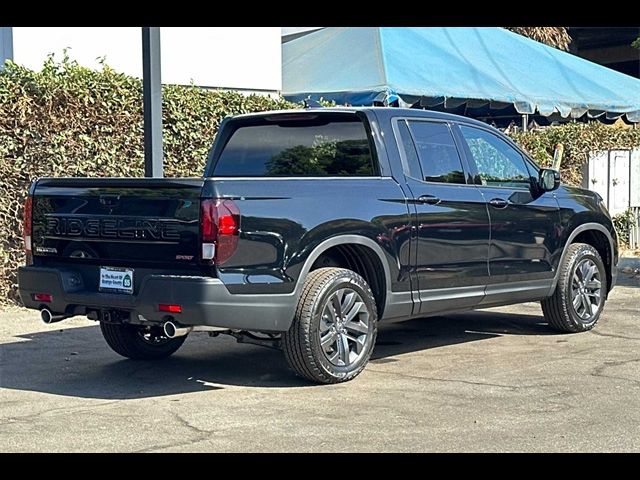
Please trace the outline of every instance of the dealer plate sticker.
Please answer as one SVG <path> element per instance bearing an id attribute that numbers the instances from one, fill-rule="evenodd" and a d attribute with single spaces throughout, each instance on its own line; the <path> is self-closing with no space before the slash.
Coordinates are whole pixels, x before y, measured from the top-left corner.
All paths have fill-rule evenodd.
<path id="1" fill-rule="evenodd" d="M 99 291 L 133 294 L 133 277 L 134 273 L 133 269 L 113 267 L 101 267 L 100 272 Z"/>

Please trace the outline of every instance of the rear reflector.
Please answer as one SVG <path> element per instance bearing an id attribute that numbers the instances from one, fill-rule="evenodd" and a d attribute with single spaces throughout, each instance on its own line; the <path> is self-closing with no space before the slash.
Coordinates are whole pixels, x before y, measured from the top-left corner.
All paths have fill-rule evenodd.
<path id="1" fill-rule="evenodd" d="M 33 296 L 34 300 L 36 301 L 49 303 L 52 302 L 53 296 L 52 298 L 52 294 L 44 293 L 35 293 Z"/>
<path id="2" fill-rule="evenodd" d="M 24 249 L 26 254 L 31 254 L 32 248 L 32 213 L 33 201 L 31 196 L 28 196 L 24 202 L 23 223 L 23 231 Z"/>
<path id="3" fill-rule="evenodd" d="M 182 309 L 181 305 L 169 304 L 160 304 L 159 303 L 158 308 L 160 312 L 175 313 L 181 313 Z"/>

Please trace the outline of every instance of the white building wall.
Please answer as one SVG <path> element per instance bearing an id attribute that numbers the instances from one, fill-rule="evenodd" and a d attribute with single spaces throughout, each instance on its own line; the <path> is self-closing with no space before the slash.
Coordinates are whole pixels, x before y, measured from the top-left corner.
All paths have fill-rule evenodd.
<path id="1" fill-rule="evenodd" d="M 236 89 L 281 91 L 281 27 L 161 27 L 162 83 L 188 84 L 193 83 L 200 86 Z M 70 57 L 86 67 L 99 68 L 99 57 L 106 57 L 106 62 L 117 71 L 138 77 L 142 77 L 141 29 L 137 27 L 13 27 L 13 45 L 14 61 L 33 69 L 40 69 L 49 53 L 54 53 L 56 58 L 61 59 L 63 50 L 67 48 Z"/>

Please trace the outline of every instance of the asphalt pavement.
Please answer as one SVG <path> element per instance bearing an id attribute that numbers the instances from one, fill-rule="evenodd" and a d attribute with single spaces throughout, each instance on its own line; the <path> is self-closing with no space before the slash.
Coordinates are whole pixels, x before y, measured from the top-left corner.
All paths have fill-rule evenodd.
<path id="1" fill-rule="evenodd" d="M 640 277 L 623 273 L 595 330 L 580 334 L 556 334 L 548 329 L 537 303 L 403 322 L 382 327 L 372 362 L 358 378 L 343 385 L 318 386 L 299 379 L 288 369 L 280 351 L 238 343 L 229 337 L 209 338 L 205 333 L 194 333 L 171 359 L 153 362 L 134 362 L 120 358 L 107 347 L 96 324 L 81 317 L 52 325 L 42 325 L 36 312 L 14 309 L 0 313 L 0 451 L 302 451 L 307 452 L 404 451 L 640 451 Z"/>

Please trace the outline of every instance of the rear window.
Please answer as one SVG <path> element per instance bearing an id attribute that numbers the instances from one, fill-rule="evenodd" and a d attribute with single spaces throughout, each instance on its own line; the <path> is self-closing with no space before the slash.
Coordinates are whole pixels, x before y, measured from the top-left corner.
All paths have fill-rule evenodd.
<path id="1" fill-rule="evenodd" d="M 364 123 L 352 115 L 328 115 L 308 115 L 301 118 L 282 116 L 275 116 L 254 120 L 252 124 L 239 125 L 232 133 L 221 153 L 213 169 L 213 176 L 370 176 L 376 174 L 368 135 Z"/>

